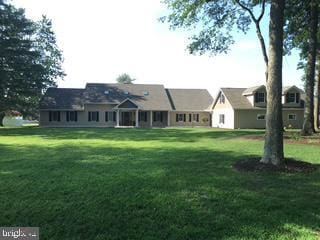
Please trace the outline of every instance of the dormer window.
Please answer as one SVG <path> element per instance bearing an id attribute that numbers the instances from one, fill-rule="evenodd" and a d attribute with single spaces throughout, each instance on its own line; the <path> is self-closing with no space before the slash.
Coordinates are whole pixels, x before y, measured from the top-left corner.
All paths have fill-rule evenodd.
<path id="1" fill-rule="evenodd" d="M 265 92 L 256 92 L 255 95 L 255 102 L 258 103 L 265 103 Z"/>
<path id="2" fill-rule="evenodd" d="M 124 91 L 124 94 L 127 95 L 130 93 L 128 91 Z"/>
<path id="3" fill-rule="evenodd" d="M 225 101 L 225 97 L 222 93 L 219 100 L 219 103 L 223 103 L 224 105 Z"/>
<path id="4" fill-rule="evenodd" d="M 286 102 L 289 103 L 299 103 L 300 99 L 300 94 L 298 93 L 287 93 L 286 96 Z"/>

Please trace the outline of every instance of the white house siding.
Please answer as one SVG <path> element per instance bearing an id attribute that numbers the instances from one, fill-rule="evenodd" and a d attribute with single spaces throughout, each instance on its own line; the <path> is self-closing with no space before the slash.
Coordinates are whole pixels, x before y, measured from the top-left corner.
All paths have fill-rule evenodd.
<path id="1" fill-rule="evenodd" d="M 217 108 L 219 109 L 215 109 L 212 114 L 212 127 L 234 129 L 234 110 L 231 108 Z M 224 114 L 224 118 L 225 122 L 223 123 L 219 123 L 220 118 L 220 114 Z"/>
<path id="2" fill-rule="evenodd" d="M 227 128 L 233 129 L 234 127 L 234 111 L 230 103 L 227 98 L 226 96 L 225 98 L 225 102 L 220 102 L 221 94 L 220 94 L 212 113 L 212 127 Z M 224 114 L 225 116 L 225 123 L 219 123 L 219 116 L 220 114 Z"/>
<path id="3" fill-rule="evenodd" d="M 250 95 L 248 96 L 247 97 L 247 98 L 251 104 L 253 107 L 255 103 L 254 102 L 254 95 Z"/>

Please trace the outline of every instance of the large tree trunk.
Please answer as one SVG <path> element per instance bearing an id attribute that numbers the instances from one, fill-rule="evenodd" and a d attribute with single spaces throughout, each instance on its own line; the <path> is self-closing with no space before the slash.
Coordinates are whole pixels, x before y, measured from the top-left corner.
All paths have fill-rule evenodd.
<path id="1" fill-rule="evenodd" d="M 317 74 L 315 87 L 314 110 L 314 128 L 318 130 L 319 128 L 319 103 L 320 83 L 319 85 L 320 79 L 320 62 L 318 62 L 317 70 Z"/>
<path id="2" fill-rule="evenodd" d="M 306 74 L 305 90 L 306 94 L 305 102 L 304 121 L 303 126 L 301 132 L 302 135 L 311 135 L 315 132 L 314 125 L 314 120 L 313 116 L 314 112 L 314 93 L 315 71 L 315 67 L 317 48 L 317 37 L 318 15 L 318 5 L 317 0 L 311 0 L 310 5 L 310 10 L 309 31 L 310 35 L 309 44 L 308 58 Z"/>
<path id="3" fill-rule="evenodd" d="M 283 144 L 283 132 L 282 109 L 281 96 L 282 98 L 282 66 L 283 44 L 283 33 L 285 0 L 272 0 L 271 3 L 269 30 L 269 57 L 268 70 L 267 93 L 267 102 L 266 125 L 266 130 L 264 150 L 264 154 L 261 160 L 261 162 L 268 164 L 278 165 L 282 163 L 284 159 Z"/>

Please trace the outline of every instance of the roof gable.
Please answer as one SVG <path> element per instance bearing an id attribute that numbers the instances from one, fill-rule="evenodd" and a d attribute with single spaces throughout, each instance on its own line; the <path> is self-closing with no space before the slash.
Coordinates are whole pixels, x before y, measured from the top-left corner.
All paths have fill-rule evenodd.
<path id="1" fill-rule="evenodd" d="M 139 107 L 138 105 L 131 100 L 129 99 L 127 99 L 125 100 L 116 106 L 115 109 L 138 109 Z"/>
<path id="2" fill-rule="evenodd" d="M 301 94 L 305 93 L 304 92 L 304 91 L 294 85 L 290 86 L 287 86 L 283 87 L 282 94 L 284 95 L 288 92 L 292 90 L 295 92 L 297 92 Z"/>
<path id="3" fill-rule="evenodd" d="M 247 89 L 245 88 L 221 88 L 219 92 L 218 93 L 212 108 L 214 108 L 221 94 L 223 94 L 234 110 L 235 109 L 244 108 L 244 109 L 248 108 L 252 108 L 252 106 L 247 97 L 242 95 L 242 93 Z"/>

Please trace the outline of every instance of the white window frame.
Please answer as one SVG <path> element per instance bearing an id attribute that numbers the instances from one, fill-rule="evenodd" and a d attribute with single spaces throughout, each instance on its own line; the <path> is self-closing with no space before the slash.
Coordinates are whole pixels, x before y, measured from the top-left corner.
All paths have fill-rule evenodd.
<path id="1" fill-rule="evenodd" d="M 291 93 L 293 92 L 290 93 L 289 91 L 288 96 L 288 98 L 287 101 L 288 99 L 287 103 L 296 103 L 297 97 L 297 93 Z M 294 96 L 293 101 L 289 101 L 290 97 L 291 94 L 291 97 Z"/>
<path id="2" fill-rule="evenodd" d="M 288 114 L 288 120 L 291 121 L 296 121 L 297 119 L 297 114 L 296 114 L 290 113 L 292 114 Z M 294 118 L 292 119 L 290 119 L 290 116 L 294 116 Z"/>
<path id="3" fill-rule="evenodd" d="M 266 97 L 265 99 L 266 95 L 265 97 L 265 92 L 257 92 L 257 96 L 255 100 L 256 103 L 265 103 L 266 101 L 265 102 Z M 258 101 L 258 98 L 262 98 L 262 94 L 263 96 L 263 101 Z"/>
<path id="4" fill-rule="evenodd" d="M 219 114 L 219 124 L 225 124 L 225 114 Z M 223 121 L 222 122 L 222 120 L 223 120 Z"/>
<path id="5" fill-rule="evenodd" d="M 266 114 L 257 114 L 257 120 L 260 121 L 265 121 L 266 117 Z M 258 117 L 262 117 L 263 115 L 263 119 L 262 119 Z"/>
<path id="6" fill-rule="evenodd" d="M 198 113 L 193 113 L 192 116 L 192 122 L 199 122 L 200 121 L 200 117 Z M 196 120 L 199 119 L 199 121 Z"/>

